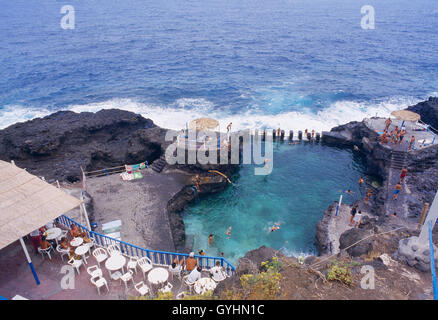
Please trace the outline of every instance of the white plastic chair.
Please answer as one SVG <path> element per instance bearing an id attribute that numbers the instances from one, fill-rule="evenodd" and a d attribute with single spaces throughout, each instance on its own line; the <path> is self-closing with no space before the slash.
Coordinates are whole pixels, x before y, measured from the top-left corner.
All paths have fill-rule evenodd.
<path id="1" fill-rule="evenodd" d="M 114 271 L 116 272 L 110 273 L 110 275 L 112 280 L 120 280 L 120 279 L 122 275 L 123 274 L 119 271 Z"/>
<path id="2" fill-rule="evenodd" d="M 100 294 L 100 288 L 105 285 L 109 293 L 109 290 L 108 285 L 106 279 L 102 277 L 92 277 L 90 280 L 96 287 L 98 291 L 99 296 Z"/>
<path id="3" fill-rule="evenodd" d="M 212 279 L 213 280 L 218 283 L 224 280 L 228 277 L 225 271 L 221 268 L 219 269 L 215 269 L 214 271 L 210 270 L 209 271 L 210 274 Z"/>
<path id="4" fill-rule="evenodd" d="M 127 264 L 127 265 L 128 270 L 132 270 L 131 269 L 135 270 L 136 275 L 137 273 L 137 263 L 139 259 L 137 256 L 128 257 L 130 258 L 130 259 Z"/>
<path id="5" fill-rule="evenodd" d="M 87 244 L 89 248 L 89 252 L 91 255 L 91 250 L 92 248 L 97 246 L 97 243 L 95 239 L 90 237 L 90 242 Z"/>
<path id="6" fill-rule="evenodd" d="M 88 267 L 87 270 L 88 274 L 90 274 L 91 278 L 102 277 L 102 270 L 97 266 L 99 265 L 93 265 L 95 266 Z"/>
<path id="7" fill-rule="evenodd" d="M 69 250 L 67 249 L 62 249 L 60 245 L 57 245 L 56 250 L 61 256 L 63 262 L 63 259 L 64 255 L 70 256 L 69 255 Z"/>
<path id="8" fill-rule="evenodd" d="M 171 275 L 171 280 L 173 280 L 173 276 L 175 275 L 178 276 L 179 280 L 181 280 L 182 268 L 182 266 L 178 264 L 176 267 L 177 268 L 172 268 L 171 264 L 169 267 L 169 272 Z"/>
<path id="9" fill-rule="evenodd" d="M 108 255 L 105 249 L 103 248 L 98 248 L 93 251 L 93 255 L 96 259 L 98 263 L 98 264 L 100 268 L 100 263 L 107 259 L 108 257 Z"/>
<path id="10" fill-rule="evenodd" d="M 153 267 L 152 263 L 150 259 L 146 257 L 141 257 L 137 262 L 137 263 L 141 269 L 142 270 L 144 279 L 145 279 L 145 274 L 153 268 Z"/>
<path id="11" fill-rule="evenodd" d="M 109 246 L 108 245 L 107 251 L 110 256 L 114 255 L 115 254 L 120 254 L 122 253 L 120 247 L 114 244 L 113 244 Z"/>
<path id="12" fill-rule="evenodd" d="M 125 284 L 126 289 L 128 289 L 128 286 L 127 284 L 131 279 L 134 285 L 133 272 L 132 270 L 128 270 L 128 272 L 120 276 L 120 281 L 123 281 Z"/>
<path id="13" fill-rule="evenodd" d="M 58 241 L 61 241 L 63 237 L 67 238 L 68 230 L 62 230 L 61 233 L 62 234 L 58 237 L 57 238 Z"/>
<path id="14" fill-rule="evenodd" d="M 84 265 L 83 264 L 82 258 L 81 260 L 77 260 L 73 258 L 71 258 L 68 262 L 68 264 L 75 268 L 76 268 L 77 271 L 79 275 L 80 273 L 80 266 Z"/>
<path id="15" fill-rule="evenodd" d="M 187 275 L 183 277 L 183 281 L 185 285 L 186 284 L 189 287 L 190 291 L 191 294 L 195 283 L 196 282 L 189 282 L 188 279 L 189 275 Z"/>
<path id="16" fill-rule="evenodd" d="M 166 283 L 168 284 L 164 287 L 160 289 L 159 288 L 159 292 L 163 293 L 172 292 L 173 286 L 171 283 Z"/>
<path id="17" fill-rule="evenodd" d="M 42 256 L 44 259 L 44 254 L 48 254 L 47 255 L 51 261 L 51 256 L 50 251 L 52 250 L 52 246 L 47 247 L 49 248 L 43 249 L 40 247 L 38 247 L 38 251 Z"/>
<path id="18" fill-rule="evenodd" d="M 135 288 L 137 292 L 139 292 L 141 296 L 143 296 L 149 293 L 150 291 L 149 287 L 142 281 L 134 285 Z"/>

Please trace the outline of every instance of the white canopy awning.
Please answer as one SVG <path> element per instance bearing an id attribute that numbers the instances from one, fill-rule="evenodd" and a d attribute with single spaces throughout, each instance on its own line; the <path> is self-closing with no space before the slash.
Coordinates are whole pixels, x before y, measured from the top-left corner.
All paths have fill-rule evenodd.
<path id="1" fill-rule="evenodd" d="M 39 228 L 47 223 L 81 204 L 81 200 L 70 195 L 22 169 L 10 163 L 0 160 L 0 249 Z"/>

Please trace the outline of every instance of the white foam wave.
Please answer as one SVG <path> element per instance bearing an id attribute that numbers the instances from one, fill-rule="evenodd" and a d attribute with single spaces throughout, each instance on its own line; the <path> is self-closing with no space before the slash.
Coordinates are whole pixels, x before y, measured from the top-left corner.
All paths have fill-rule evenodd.
<path id="1" fill-rule="evenodd" d="M 50 110 L 43 108 L 26 108 L 22 106 L 16 105 L 8 105 L 0 110 L 0 130 L 18 122 L 21 122 L 34 119 L 34 118 L 43 117 L 48 115 L 52 112 Z"/>
<path id="2" fill-rule="evenodd" d="M 295 130 L 314 129 L 318 132 L 328 130 L 338 125 L 353 121 L 360 121 L 367 117 L 376 116 L 387 117 L 392 111 L 405 108 L 420 101 L 414 98 L 396 97 L 377 102 L 337 101 L 327 108 L 316 113 L 311 112 L 306 109 L 301 112 L 296 111 L 284 112 L 276 115 L 250 111 L 239 114 L 232 114 L 215 110 L 215 105 L 209 100 L 185 98 L 179 99 L 170 107 L 151 104 L 147 104 L 130 99 L 112 99 L 108 101 L 83 105 L 71 105 L 65 109 L 77 112 L 96 112 L 103 109 L 115 108 L 130 111 L 151 119 L 160 127 L 178 130 L 184 128 L 187 122 L 200 117 L 213 117 L 219 121 L 221 131 L 225 131 L 228 123 L 233 122 L 232 130 L 275 128 L 281 128 L 287 130 Z M 13 123 L 47 115 L 52 111 L 45 109 L 28 108 L 17 106 L 9 106 L 0 110 L 0 129 Z"/>

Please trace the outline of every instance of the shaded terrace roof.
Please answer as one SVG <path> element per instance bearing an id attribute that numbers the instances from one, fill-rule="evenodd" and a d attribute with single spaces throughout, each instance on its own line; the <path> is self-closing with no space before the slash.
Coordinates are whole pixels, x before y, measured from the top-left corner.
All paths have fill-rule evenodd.
<path id="1" fill-rule="evenodd" d="M 26 235 L 66 212 L 80 205 L 81 200 L 69 195 L 60 189 L 55 187 L 11 163 L 0 160 L 0 249 Z"/>

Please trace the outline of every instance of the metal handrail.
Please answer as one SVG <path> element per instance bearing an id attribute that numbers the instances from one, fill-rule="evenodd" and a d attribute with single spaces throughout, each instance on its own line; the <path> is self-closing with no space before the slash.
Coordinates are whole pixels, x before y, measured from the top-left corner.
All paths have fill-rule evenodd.
<path id="1" fill-rule="evenodd" d="M 139 247 L 121 240 L 116 239 L 90 230 L 65 215 L 63 215 L 57 218 L 57 222 L 62 224 L 68 228 L 70 228 L 73 223 L 89 236 L 90 240 L 92 237 L 96 242 L 97 245 L 104 247 L 114 244 L 119 246 L 123 254 L 130 256 L 146 257 L 150 259 L 154 265 L 167 266 L 172 264 L 177 257 L 178 261 L 185 260 L 189 257 L 189 254 L 169 252 L 156 250 L 146 249 Z M 223 268 L 224 267 L 227 274 L 229 276 L 233 275 L 235 271 L 235 267 L 223 257 L 217 257 L 196 255 L 194 256 L 198 261 L 198 265 L 207 270 L 215 266 L 218 260 Z"/>

